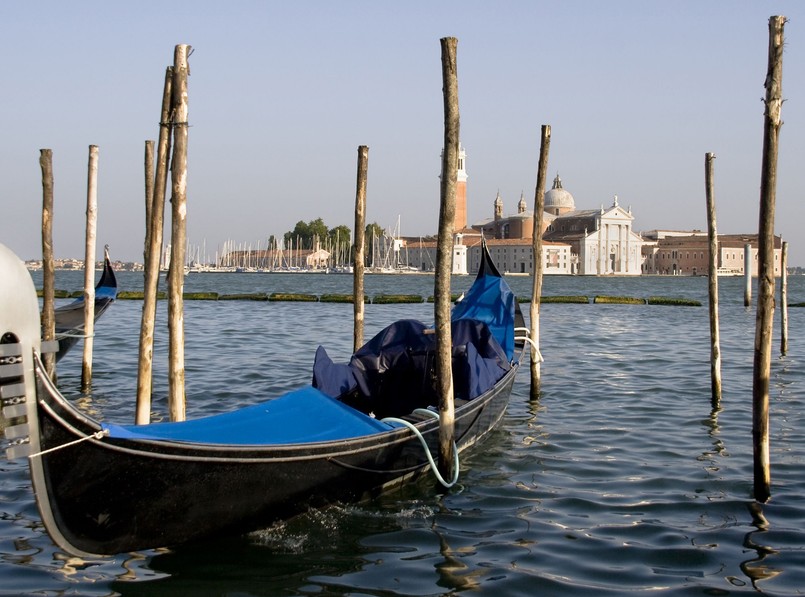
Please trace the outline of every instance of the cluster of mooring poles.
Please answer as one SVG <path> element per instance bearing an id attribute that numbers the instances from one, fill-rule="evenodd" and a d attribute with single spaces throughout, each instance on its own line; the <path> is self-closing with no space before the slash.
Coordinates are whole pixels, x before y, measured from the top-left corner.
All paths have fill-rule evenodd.
<path id="1" fill-rule="evenodd" d="M 769 390 L 774 307 L 774 216 L 776 193 L 776 176 L 782 101 L 782 58 L 784 41 L 783 30 L 787 19 L 783 16 L 772 16 L 769 20 L 768 68 L 765 81 L 764 126 L 760 194 L 758 245 L 758 298 L 754 350 L 752 391 L 754 495 L 756 502 L 766 502 L 770 497 L 769 418 Z M 718 318 L 718 287 L 717 282 L 718 250 L 713 182 L 713 166 L 714 154 L 708 152 L 705 157 L 705 174 L 710 261 L 709 266 L 709 298 L 711 342 L 711 395 L 714 409 L 718 408 L 721 397 L 721 363 Z M 781 265 L 781 354 L 787 353 L 787 243 L 783 243 Z M 748 244 L 744 246 L 745 306 L 751 305 L 751 283 L 752 273 L 751 248 Z"/>
<path id="2" fill-rule="evenodd" d="M 185 390 L 183 296 L 186 224 L 187 149 L 188 137 L 188 58 L 192 49 L 187 43 L 175 46 L 173 66 L 166 69 L 160 118 L 156 165 L 154 169 L 154 142 L 145 142 L 145 180 L 146 228 L 144 258 L 144 283 L 142 319 L 140 332 L 136 414 L 136 424 L 150 423 L 153 359 L 153 342 L 163 230 L 165 199 L 168 186 L 169 154 L 173 151 L 170 162 L 171 184 L 171 256 L 168 275 L 169 383 L 169 414 L 171 422 L 185 420 Z"/>
<path id="3" fill-rule="evenodd" d="M 82 365 L 81 388 L 84 393 L 91 388 L 95 300 L 95 266 L 97 227 L 97 189 L 99 148 L 95 145 L 89 145 L 87 192 L 85 251 L 84 264 L 85 271 L 83 296 L 84 302 L 84 338 Z M 42 258 L 43 280 L 43 306 L 41 318 L 42 340 L 46 342 L 55 342 L 55 279 L 53 241 L 53 216 L 54 194 L 53 158 L 51 149 L 40 149 L 40 166 L 42 174 L 43 199 L 42 212 Z M 56 382 L 56 352 L 45 352 L 42 356 L 45 369 L 50 378 Z"/>

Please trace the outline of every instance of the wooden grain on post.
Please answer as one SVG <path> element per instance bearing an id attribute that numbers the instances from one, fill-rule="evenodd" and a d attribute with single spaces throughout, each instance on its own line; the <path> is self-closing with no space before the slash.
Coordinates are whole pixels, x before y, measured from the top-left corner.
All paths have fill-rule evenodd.
<path id="1" fill-rule="evenodd" d="M 437 347 L 436 369 L 439 400 L 439 468 L 444 478 L 449 480 L 454 474 L 454 427 L 455 419 L 452 369 L 451 298 L 450 285 L 451 281 L 455 208 L 459 146 L 459 121 L 457 71 L 457 38 L 441 38 L 442 71 L 444 107 L 444 145 L 441 170 L 440 203 L 434 296 L 434 306 Z"/>
<path id="2" fill-rule="evenodd" d="M 52 231 L 54 188 L 54 180 L 52 164 L 52 149 L 40 149 L 40 165 L 42 176 L 43 197 L 42 210 L 42 250 L 43 288 L 42 335 L 43 341 L 51 341 L 55 339 L 55 306 L 54 302 L 55 278 Z M 43 363 L 48 376 L 56 382 L 55 354 L 49 352 L 43 354 Z"/>
<path id="3" fill-rule="evenodd" d="M 171 421 L 185 421 L 185 376 L 183 298 L 184 271 L 186 247 L 186 212 L 188 121 L 188 58 L 190 46 L 186 44 L 176 45 L 174 57 L 173 105 L 173 156 L 171 168 L 172 198 L 172 211 L 171 260 L 168 277 L 169 301 L 168 309 L 169 327 L 169 408 Z"/>
<path id="4" fill-rule="evenodd" d="M 709 250 L 709 263 L 708 276 L 709 316 L 711 343 L 710 351 L 711 379 L 711 402 L 715 408 L 720 402 L 722 393 L 719 318 L 718 289 L 718 245 L 717 226 L 714 191 L 713 166 L 715 155 L 708 152 L 705 157 L 705 181 Z"/>
<path id="5" fill-rule="evenodd" d="M 353 351 L 357 351 L 363 344 L 364 318 L 365 307 L 364 302 L 365 231 L 366 195 L 368 172 L 368 146 L 359 146 L 358 153 L 354 229 L 354 243 L 352 249 L 353 275 L 353 304 L 354 318 L 353 341 Z"/>
<path id="6" fill-rule="evenodd" d="M 91 388 L 93 345 L 94 347 L 95 278 L 96 244 L 97 218 L 97 187 L 99 151 L 97 146 L 89 145 L 86 220 L 85 249 L 84 269 L 85 269 L 83 294 L 84 300 L 84 334 L 81 385 L 82 391 L 86 392 Z"/>
<path id="7" fill-rule="evenodd" d="M 142 319 L 140 332 L 136 414 L 135 420 L 136 424 L 148 424 L 150 420 L 153 364 L 153 341 L 164 222 L 164 206 L 167 186 L 168 162 L 171 146 L 171 114 L 173 79 L 173 67 L 167 67 L 165 75 L 160 121 L 160 130 L 157 151 L 156 172 L 154 173 L 153 192 L 149 198 L 148 179 L 146 183 L 146 213 L 151 215 L 146 219 L 147 237 L 145 265 Z M 149 179 L 148 153 L 146 148 L 146 178 Z"/>
<path id="8" fill-rule="evenodd" d="M 530 338 L 532 343 L 530 351 L 530 370 L 531 374 L 530 399 L 535 400 L 539 398 L 541 375 L 541 356 L 539 348 L 539 317 L 543 270 L 542 243 L 542 233 L 544 214 L 544 204 L 545 184 L 551 136 L 551 127 L 543 124 L 541 131 L 540 153 L 535 196 L 533 226 L 533 255 L 534 271 L 532 291 L 532 298 L 530 306 Z"/>
<path id="9" fill-rule="evenodd" d="M 772 330 L 774 307 L 774 218 L 776 194 L 776 173 L 779 143 L 779 132 L 781 127 L 783 31 L 786 18 L 782 16 L 774 16 L 769 19 L 769 36 L 768 69 L 765 83 L 766 93 L 765 102 L 758 244 L 758 298 L 753 370 L 753 438 L 754 498 L 760 502 L 766 502 L 770 497 L 769 414 L 769 392 Z"/>

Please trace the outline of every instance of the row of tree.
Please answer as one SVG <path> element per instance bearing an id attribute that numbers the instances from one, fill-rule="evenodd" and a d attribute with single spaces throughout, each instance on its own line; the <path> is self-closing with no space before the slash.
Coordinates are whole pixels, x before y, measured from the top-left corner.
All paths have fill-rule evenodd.
<path id="1" fill-rule="evenodd" d="M 345 225 L 339 225 L 329 229 L 321 217 L 307 222 L 301 220 L 297 222 L 293 230 L 287 232 L 283 235 L 285 248 L 291 246 L 291 242 L 296 246 L 306 249 L 315 250 L 317 241 L 321 247 L 328 246 L 338 246 L 345 243 L 352 244 L 352 233 L 351 228 Z M 384 229 L 378 223 L 372 223 L 366 226 L 366 242 L 367 248 L 371 248 L 371 238 L 376 237 L 383 237 Z M 273 238 L 270 246 L 273 246 Z"/>

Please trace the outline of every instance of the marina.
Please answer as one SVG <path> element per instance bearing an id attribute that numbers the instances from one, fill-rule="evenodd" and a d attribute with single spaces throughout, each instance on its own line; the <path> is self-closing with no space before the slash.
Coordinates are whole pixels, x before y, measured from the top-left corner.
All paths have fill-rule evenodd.
<path id="1" fill-rule="evenodd" d="M 472 588 L 479 594 L 615 595 L 652 589 L 668 595 L 739 594 L 796 595 L 805 584 L 801 547 L 805 542 L 805 459 L 802 331 L 805 311 L 790 309 L 791 340 L 788 353 L 772 362 L 771 429 L 772 500 L 760 506 L 752 500 L 751 377 L 755 308 L 743 308 L 741 280 L 725 277 L 720 283 L 724 392 L 721 404 L 712 405 L 709 390 L 707 311 L 705 307 L 544 304 L 542 314 L 543 391 L 538 402 L 528 402 L 528 376 L 518 377 L 502 425 L 463 461 L 459 485 L 436 493 L 431 479 L 370 501 L 318 510 L 236 539 L 94 559 L 75 559 L 55 547 L 41 525 L 24 462 L 3 463 L 0 538 L 1 595 L 65 592 L 86 595 L 242 594 L 251 595 L 325 594 L 436 595 Z M 324 343 L 335 360 L 351 353 L 350 305 L 236 301 L 194 301 L 186 303 L 188 419 L 247 405 L 249 395 L 266 384 L 290 390 L 309 383 L 308 368 L 296 362 Z M 74 350 L 59 363 L 60 390 L 93 417 L 126 425 L 134 419 L 134 381 L 128 373 L 136 364 L 140 301 L 116 301 L 95 330 L 96 365 L 92 392 L 80 393 L 80 354 Z M 706 302 L 707 282 L 704 278 L 559 277 L 546 279 L 543 295 L 679 296 Z M 346 292 L 350 276 L 190 274 L 186 291 L 285 291 Z M 390 318 L 430 319 L 433 305 L 423 304 L 366 305 L 366 334 L 377 332 Z M 429 276 L 369 276 L 367 294 L 428 293 Z M 154 414 L 165 418 L 165 329 L 157 325 Z M 805 302 L 803 277 L 789 277 L 789 303 Z M 57 272 L 57 288 L 80 288 L 79 272 Z M 141 274 L 120 273 L 117 279 L 122 290 L 142 283 Z M 527 277 L 507 277 L 517 296 L 528 295 Z M 462 275 L 453 279 L 453 291 L 466 290 L 472 278 Z M 211 392 L 222 396 L 215 402 L 201 403 L 199 397 Z M 164 321 L 166 305 L 160 302 L 157 321 Z"/>

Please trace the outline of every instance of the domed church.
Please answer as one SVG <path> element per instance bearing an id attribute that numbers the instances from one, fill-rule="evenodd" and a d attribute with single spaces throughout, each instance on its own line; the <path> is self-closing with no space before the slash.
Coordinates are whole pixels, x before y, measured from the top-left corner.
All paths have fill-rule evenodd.
<path id="1" fill-rule="evenodd" d="M 574 196 L 563 187 L 558 173 L 550 190 L 545 193 L 542 236 L 545 242 L 558 246 L 567 244 L 570 248 L 571 261 L 568 273 L 587 275 L 617 274 L 622 275 L 641 275 L 642 236 L 632 231 L 633 218 L 630 207 L 626 210 L 619 206 L 616 195 L 610 207 L 591 210 L 576 210 Z M 503 201 L 498 191 L 494 204 L 494 217 L 477 223 L 471 226 L 488 238 L 533 241 L 533 211 L 526 210 L 525 197 L 521 194 L 517 213 L 504 216 Z"/>
<path id="2" fill-rule="evenodd" d="M 553 187 L 544 194 L 544 209 L 546 213 L 552 214 L 558 216 L 575 210 L 575 202 L 572 194 L 563 188 L 561 180 L 558 173 L 553 182 Z"/>

